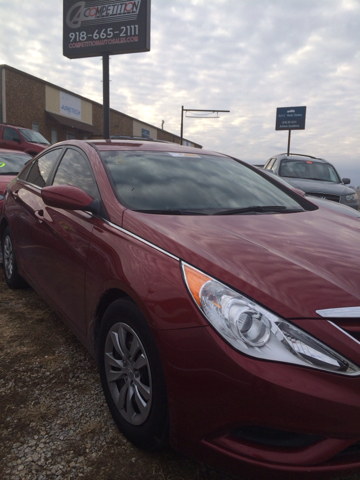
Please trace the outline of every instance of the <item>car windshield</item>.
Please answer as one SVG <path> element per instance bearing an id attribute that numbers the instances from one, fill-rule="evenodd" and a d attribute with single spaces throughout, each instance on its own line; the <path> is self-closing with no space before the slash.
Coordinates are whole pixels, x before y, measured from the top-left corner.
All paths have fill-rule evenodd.
<path id="1" fill-rule="evenodd" d="M 325 181 L 329 182 L 340 183 L 340 179 L 334 167 L 330 164 L 310 161 L 298 160 L 282 160 L 279 175 L 283 177 L 299 178 Z"/>
<path id="2" fill-rule="evenodd" d="M 12 174 L 16 175 L 22 169 L 26 162 L 33 158 L 31 156 L 24 153 L 4 153 L 0 152 L 0 175 L 7 175 Z"/>
<path id="3" fill-rule="evenodd" d="M 120 202 L 128 208 L 149 213 L 176 214 L 247 214 L 304 211 L 297 201 L 272 183 L 239 161 L 230 158 L 204 154 L 143 151 L 130 152 L 113 150 L 99 152 L 109 173 L 114 190 Z"/>
<path id="4" fill-rule="evenodd" d="M 28 129 L 19 129 L 24 138 L 29 142 L 42 144 L 49 145 L 51 144 L 38 132 Z"/>

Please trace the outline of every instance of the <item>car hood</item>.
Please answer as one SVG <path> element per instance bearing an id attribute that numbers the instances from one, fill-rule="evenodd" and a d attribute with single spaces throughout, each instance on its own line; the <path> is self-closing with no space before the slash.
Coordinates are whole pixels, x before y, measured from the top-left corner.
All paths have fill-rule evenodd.
<path id="1" fill-rule="evenodd" d="M 35 142 L 28 142 L 32 145 L 38 146 L 39 147 L 43 149 L 44 149 L 50 146 L 50 144 L 39 143 Z"/>
<path id="2" fill-rule="evenodd" d="M 302 190 L 307 193 L 320 193 L 337 195 L 342 196 L 355 193 L 353 189 L 343 184 L 327 182 L 325 181 L 311 180 L 305 179 L 282 177 L 284 178 L 295 187 Z"/>
<path id="3" fill-rule="evenodd" d="M 315 211 L 287 214 L 212 216 L 176 216 L 143 214 L 128 210 L 124 212 L 123 227 L 250 297 L 286 318 L 319 318 L 315 310 L 333 308 L 360 306 L 360 270 L 359 266 L 360 250 L 360 223 L 357 219 L 336 214 L 329 210 L 319 209 Z"/>
<path id="4" fill-rule="evenodd" d="M 28 145 L 26 149 L 25 153 L 34 152 L 40 153 L 42 151 L 50 146 L 50 144 L 44 144 L 33 142 L 28 142 Z M 32 155 L 32 153 L 29 154 Z"/>
<path id="5" fill-rule="evenodd" d="M 360 218 L 360 211 L 338 202 L 333 201 L 309 195 L 306 195 L 306 199 L 322 208 L 327 208 L 336 212 L 340 214 L 348 215 L 353 217 Z"/>

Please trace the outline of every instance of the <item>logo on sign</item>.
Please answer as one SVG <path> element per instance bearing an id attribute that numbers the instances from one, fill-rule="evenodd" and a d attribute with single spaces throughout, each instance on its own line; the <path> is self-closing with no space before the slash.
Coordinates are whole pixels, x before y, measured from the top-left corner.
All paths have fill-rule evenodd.
<path id="1" fill-rule="evenodd" d="M 66 24 L 71 28 L 77 28 L 91 24 L 102 24 L 110 21 L 114 22 L 119 21 L 136 20 L 140 9 L 141 0 L 131 0 L 133 1 L 116 2 L 118 3 L 111 2 L 104 4 L 99 4 L 99 2 L 89 2 L 81 1 L 74 4 L 67 13 L 66 20 Z"/>
<path id="2" fill-rule="evenodd" d="M 69 116 L 81 120 L 81 99 L 65 93 L 66 92 L 60 92 L 60 112 L 61 114 Z"/>

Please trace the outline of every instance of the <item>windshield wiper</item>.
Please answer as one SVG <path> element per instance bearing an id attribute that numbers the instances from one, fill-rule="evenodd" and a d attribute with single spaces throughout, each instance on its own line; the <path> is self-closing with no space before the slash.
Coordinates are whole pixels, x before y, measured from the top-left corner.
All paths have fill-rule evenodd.
<path id="1" fill-rule="evenodd" d="M 209 215 L 205 213 L 197 211 L 190 210 L 174 209 L 160 209 L 158 210 L 154 209 L 151 209 L 147 210 L 134 210 L 134 211 L 142 213 L 158 214 L 163 215 Z"/>
<path id="2" fill-rule="evenodd" d="M 229 209 L 215 213 L 213 215 L 230 215 L 237 214 L 258 213 L 279 213 L 277 212 L 286 213 L 291 213 L 303 211 L 303 208 L 295 208 L 289 209 L 285 206 L 275 205 L 277 206 L 252 206 L 241 208 L 237 208 Z"/>
<path id="3" fill-rule="evenodd" d="M 20 172 L 16 171 L 18 172 L 1 172 L 0 175 L 16 175 Z"/>

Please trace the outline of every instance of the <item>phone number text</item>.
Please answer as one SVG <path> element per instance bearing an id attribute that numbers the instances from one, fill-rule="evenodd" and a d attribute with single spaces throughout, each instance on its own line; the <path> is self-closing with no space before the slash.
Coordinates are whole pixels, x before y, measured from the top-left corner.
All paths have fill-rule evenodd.
<path id="1" fill-rule="evenodd" d="M 122 37 L 138 35 L 138 25 L 131 25 L 129 26 L 121 26 L 118 30 L 114 30 L 112 27 L 100 29 L 96 29 L 93 33 L 87 33 L 86 31 L 74 32 L 70 33 L 69 36 L 70 42 L 82 42 L 90 40 L 109 39 L 115 37 Z"/>

